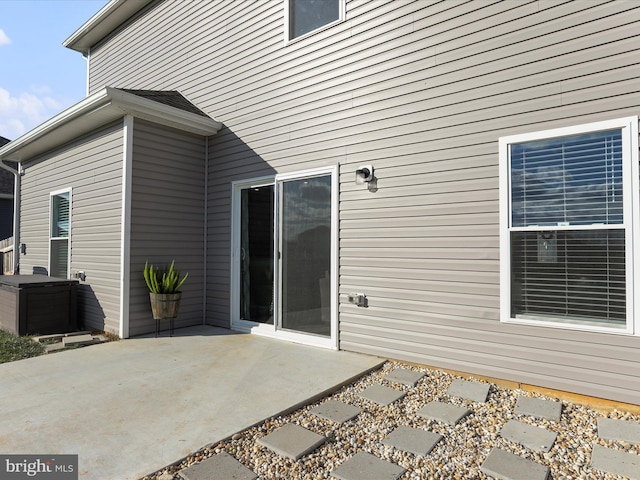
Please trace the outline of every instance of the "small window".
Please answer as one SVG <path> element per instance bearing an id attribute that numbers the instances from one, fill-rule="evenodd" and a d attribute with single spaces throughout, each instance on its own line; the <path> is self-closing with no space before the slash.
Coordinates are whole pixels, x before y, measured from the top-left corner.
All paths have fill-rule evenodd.
<path id="1" fill-rule="evenodd" d="M 288 39 L 291 40 L 305 35 L 321 28 L 339 21 L 342 19 L 343 5 L 344 0 L 285 0 L 287 5 L 288 19 Z"/>
<path id="2" fill-rule="evenodd" d="M 51 194 L 51 208 L 50 241 L 49 275 L 53 277 L 65 278 L 69 278 L 70 246 L 71 208 L 70 210 L 71 191 L 64 191 L 62 192 L 56 192 Z"/>
<path id="3" fill-rule="evenodd" d="M 633 274 L 633 236 L 638 227 L 637 221 L 632 214 L 634 193 L 638 189 L 637 174 L 638 151 L 632 139 L 637 135 L 638 120 L 633 118 L 500 139 L 501 177 L 501 265 L 502 319 L 506 321 L 578 328 L 632 332 L 634 323 Z"/>

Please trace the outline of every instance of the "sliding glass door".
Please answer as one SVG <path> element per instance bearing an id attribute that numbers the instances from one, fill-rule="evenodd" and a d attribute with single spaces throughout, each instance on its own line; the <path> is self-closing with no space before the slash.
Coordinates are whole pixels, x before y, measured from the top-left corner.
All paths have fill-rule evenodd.
<path id="1" fill-rule="evenodd" d="M 279 213 L 280 291 L 280 327 L 284 329 L 318 335 L 330 336 L 331 328 L 330 282 L 331 274 L 331 176 L 325 175 L 311 178 L 294 179 L 279 182 Z"/>
<path id="2" fill-rule="evenodd" d="M 336 169 L 322 169 L 297 174 L 289 174 L 269 179 L 234 184 L 233 214 L 234 218 L 232 264 L 232 328 L 310 343 L 335 347 L 335 316 L 336 298 L 335 265 L 336 197 L 334 189 Z"/>

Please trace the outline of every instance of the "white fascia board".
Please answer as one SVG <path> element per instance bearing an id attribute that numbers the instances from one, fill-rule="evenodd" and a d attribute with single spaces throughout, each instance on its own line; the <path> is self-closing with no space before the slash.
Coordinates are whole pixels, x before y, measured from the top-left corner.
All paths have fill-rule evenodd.
<path id="1" fill-rule="evenodd" d="M 153 0 L 111 0 L 64 41 L 63 46 L 85 54 L 95 45 L 99 42 L 152 1 Z"/>

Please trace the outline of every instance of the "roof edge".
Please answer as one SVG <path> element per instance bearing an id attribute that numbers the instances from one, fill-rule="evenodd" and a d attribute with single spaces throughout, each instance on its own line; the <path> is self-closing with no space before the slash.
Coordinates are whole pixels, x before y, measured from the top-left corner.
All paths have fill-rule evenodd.
<path id="1" fill-rule="evenodd" d="M 19 161 L 22 159 L 11 157 L 13 153 L 38 140 L 63 124 L 67 124 L 80 117 L 92 111 L 94 111 L 109 104 L 109 99 L 106 88 L 105 88 L 85 98 L 72 106 L 49 119 L 11 142 L 0 148 L 0 159 L 12 161 Z"/>
<path id="2" fill-rule="evenodd" d="M 218 132 L 222 127 L 222 123 L 212 118 L 186 111 L 110 87 L 105 87 L 82 100 L 16 139 L 0 147 L 0 159 L 16 162 L 27 160 L 81 136 L 109 122 L 128 115 L 184 131 L 208 137 Z"/>
<path id="3" fill-rule="evenodd" d="M 87 54 L 92 47 L 147 5 L 154 0 L 111 0 L 82 25 L 63 42 L 63 46 L 82 53 Z"/>

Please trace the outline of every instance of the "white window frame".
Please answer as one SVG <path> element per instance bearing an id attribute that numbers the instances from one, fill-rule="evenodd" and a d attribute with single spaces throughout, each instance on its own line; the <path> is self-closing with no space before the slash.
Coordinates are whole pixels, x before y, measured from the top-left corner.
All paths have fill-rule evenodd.
<path id="1" fill-rule="evenodd" d="M 640 335 L 640 301 L 635 301 L 635 275 L 640 272 L 640 252 L 636 251 L 636 242 L 640 241 L 639 194 L 640 183 L 639 178 L 638 115 L 611 120 L 529 133 L 499 137 L 499 191 L 500 213 L 500 318 L 502 323 L 519 324 L 605 333 L 633 335 Z M 626 315 L 626 327 L 598 325 L 580 322 L 572 323 L 558 319 L 558 321 L 515 318 L 511 316 L 511 251 L 510 232 L 522 229 L 512 227 L 510 169 L 510 145 L 538 140 L 548 139 L 615 129 L 621 130 L 622 136 L 623 188 L 623 210 L 624 220 L 620 227 L 625 229 Z M 561 225 L 553 229 L 562 230 Z"/>
<path id="2" fill-rule="evenodd" d="M 52 276 L 51 265 L 52 267 L 51 256 L 51 249 L 52 241 L 57 239 L 64 238 L 67 240 L 67 279 L 71 278 L 71 258 L 72 224 L 72 188 L 67 188 L 50 192 L 49 197 L 49 211 L 48 220 L 49 224 L 48 231 L 48 264 L 47 266 L 49 275 Z M 68 237 L 53 237 L 52 233 L 53 227 L 53 200 L 55 196 L 66 194 L 67 192 L 69 196 L 69 216 Z"/>
<path id="3" fill-rule="evenodd" d="M 346 0 L 338 0 L 339 4 L 339 15 L 338 19 L 297 37 L 291 38 L 290 15 L 290 10 L 291 0 L 284 0 L 284 38 L 285 44 L 296 42 L 318 33 L 334 26 L 344 21 L 345 17 L 346 4 Z"/>

